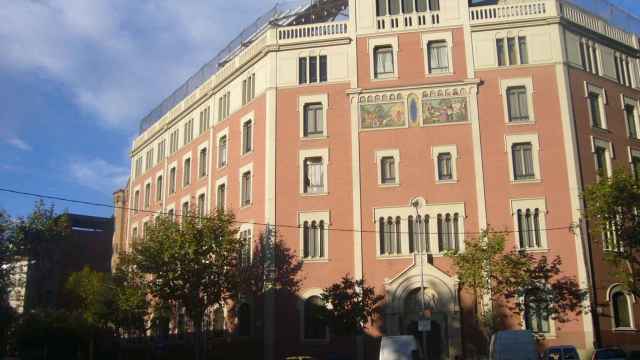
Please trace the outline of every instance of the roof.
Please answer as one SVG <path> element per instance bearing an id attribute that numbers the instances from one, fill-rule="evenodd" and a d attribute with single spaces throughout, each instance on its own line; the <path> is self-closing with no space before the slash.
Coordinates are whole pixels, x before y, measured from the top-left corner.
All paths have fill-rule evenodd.
<path id="1" fill-rule="evenodd" d="M 347 6 L 348 0 L 294 0 L 276 3 L 276 5 L 249 25 L 212 59 L 204 65 L 184 83 L 140 121 L 140 133 L 144 132 L 209 79 L 231 58 L 240 50 L 249 44 L 271 26 L 281 26 L 321 22 L 333 21 L 343 14 Z"/>

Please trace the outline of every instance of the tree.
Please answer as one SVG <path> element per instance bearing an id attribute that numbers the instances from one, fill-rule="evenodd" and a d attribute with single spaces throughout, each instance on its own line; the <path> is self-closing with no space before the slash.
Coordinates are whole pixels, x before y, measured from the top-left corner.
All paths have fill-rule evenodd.
<path id="1" fill-rule="evenodd" d="M 324 303 L 329 306 L 319 308 L 320 312 L 318 316 L 325 320 L 331 330 L 338 335 L 360 335 L 366 326 L 365 324 L 372 318 L 375 313 L 377 304 L 381 302 L 384 297 L 375 294 L 375 288 L 366 286 L 364 279 L 355 280 L 346 274 L 340 281 L 324 289 L 321 297 Z"/>
<path id="2" fill-rule="evenodd" d="M 122 253 L 119 257 L 118 265 L 113 273 L 111 281 L 112 301 L 113 311 L 110 315 L 110 320 L 119 335 L 142 336 L 148 329 L 146 323 L 152 312 L 153 308 L 148 296 L 149 290 L 147 281 L 144 276 L 135 266 L 131 255 Z"/>
<path id="3" fill-rule="evenodd" d="M 629 291 L 636 296 L 640 296 L 640 213 L 638 209 L 640 202 L 640 183 L 630 175 L 622 169 L 617 169 L 610 178 L 603 176 L 598 182 L 587 187 L 583 194 L 586 205 L 586 217 L 591 224 L 590 229 L 593 235 L 601 236 L 605 249 L 612 250 L 607 253 L 606 260 L 612 265 L 612 270 Z"/>
<path id="4" fill-rule="evenodd" d="M 135 267 L 142 273 L 150 276 L 149 291 L 154 300 L 166 304 L 174 304 L 184 308 L 187 315 L 193 324 L 195 337 L 195 357 L 199 360 L 202 350 L 203 320 L 207 309 L 215 305 L 221 305 L 235 283 L 236 269 L 244 244 L 238 237 L 233 214 L 218 211 L 208 216 L 200 217 L 183 214 L 181 224 L 177 223 L 168 217 L 160 217 L 145 231 L 144 239 L 134 242 L 132 256 Z"/>
<path id="5" fill-rule="evenodd" d="M 551 261 L 545 256 L 535 256 L 524 251 L 505 251 L 505 237 L 503 233 L 490 231 L 482 232 L 479 238 L 465 241 L 465 252 L 447 252 L 447 256 L 453 260 L 461 286 L 472 291 L 476 299 L 476 314 L 479 319 L 490 319 L 488 323 L 479 324 L 487 337 L 493 330 L 493 310 L 484 308 L 483 299 L 489 296 L 495 302 L 506 299 L 506 306 L 515 314 L 522 315 L 533 306 L 543 309 L 548 317 L 561 322 L 568 321 L 570 313 L 578 314 L 584 311 L 584 302 L 588 292 L 581 288 L 573 277 L 562 276 L 562 260 L 558 257 Z"/>

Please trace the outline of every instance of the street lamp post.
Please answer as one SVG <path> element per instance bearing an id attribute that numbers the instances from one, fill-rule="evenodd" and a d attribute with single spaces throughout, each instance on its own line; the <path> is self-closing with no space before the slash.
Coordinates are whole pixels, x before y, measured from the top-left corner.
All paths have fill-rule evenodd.
<path id="1" fill-rule="evenodd" d="M 425 291 L 424 274 L 424 252 L 421 239 L 419 239 L 414 236 L 414 238 L 418 243 L 418 251 L 420 258 L 421 291 L 421 306 L 422 310 L 419 316 L 419 325 L 421 321 L 426 321 L 427 320 L 425 315 L 426 309 Z M 428 359 L 427 353 L 426 340 L 426 334 L 427 330 L 422 326 L 421 335 L 422 341 L 423 357 L 425 360 Z M 420 201 L 416 198 L 410 204 L 415 208 L 416 212 L 416 221 L 419 216 L 419 211 Z M 421 234 L 420 229 L 416 233 Z M 419 326 L 419 331 L 421 327 Z"/>

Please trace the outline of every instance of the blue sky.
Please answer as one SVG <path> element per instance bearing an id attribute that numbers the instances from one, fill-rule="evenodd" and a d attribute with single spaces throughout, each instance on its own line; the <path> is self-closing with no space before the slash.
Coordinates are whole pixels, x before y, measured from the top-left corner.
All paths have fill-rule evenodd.
<path id="1" fill-rule="evenodd" d="M 125 184 L 129 171 L 128 149 L 137 132 L 139 120 L 213 56 L 242 29 L 274 4 L 272 0 L 4 0 L 0 9 L 0 119 L 0 187 L 110 204 L 112 192 Z M 33 206 L 35 199 L 0 192 L 0 209 L 5 209 L 12 215 L 26 215 Z M 109 217 L 113 210 L 57 202 L 57 209 Z M 640 14 L 640 7 L 635 0 L 614 0 L 636 14 Z"/>

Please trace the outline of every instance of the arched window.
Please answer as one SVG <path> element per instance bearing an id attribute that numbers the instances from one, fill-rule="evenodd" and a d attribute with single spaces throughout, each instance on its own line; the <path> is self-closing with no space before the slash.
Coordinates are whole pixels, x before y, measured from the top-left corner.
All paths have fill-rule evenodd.
<path id="1" fill-rule="evenodd" d="M 458 251 L 460 248 L 459 214 L 455 213 L 453 216 L 450 214 L 444 214 L 446 215 L 439 214 L 437 218 L 438 240 L 439 251 L 442 252 L 452 250 Z"/>
<path id="2" fill-rule="evenodd" d="M 539 209 L 525 209 L 517 209 L 517 218 L 519 242 L 520 248 L 525 249 L 539 248 L 543 245 L 541 244 L 540 225 L 540 213 Z"/>
<path id="3" fill-rule="evenodd" d="M 327 338 L 327 328 L 326 323 L 321 319 L 320 312 L 325 306 L 324 302 L 321 297 L 316 295 L 317 296 L 312 296 L 305 300 L 304 305 L 304 338 L 311 340 L 322 340 Z"/>
<path id="4" fill-rule="evenodd" d="M 633 328 L 632 319 L 631 306 L 629 297 L 623 290 L 620 286 L 616 286 L 611 292 L 610 299 L 614 324 L 614 328 Z"/>
<path id="5" fill-rule="evenodd" d="M 247 337 L 251 335 L 251 309 L 248 303 L 244 303 L 239 307 L 237 316 L 238 322 L 238 335 Z"/>

